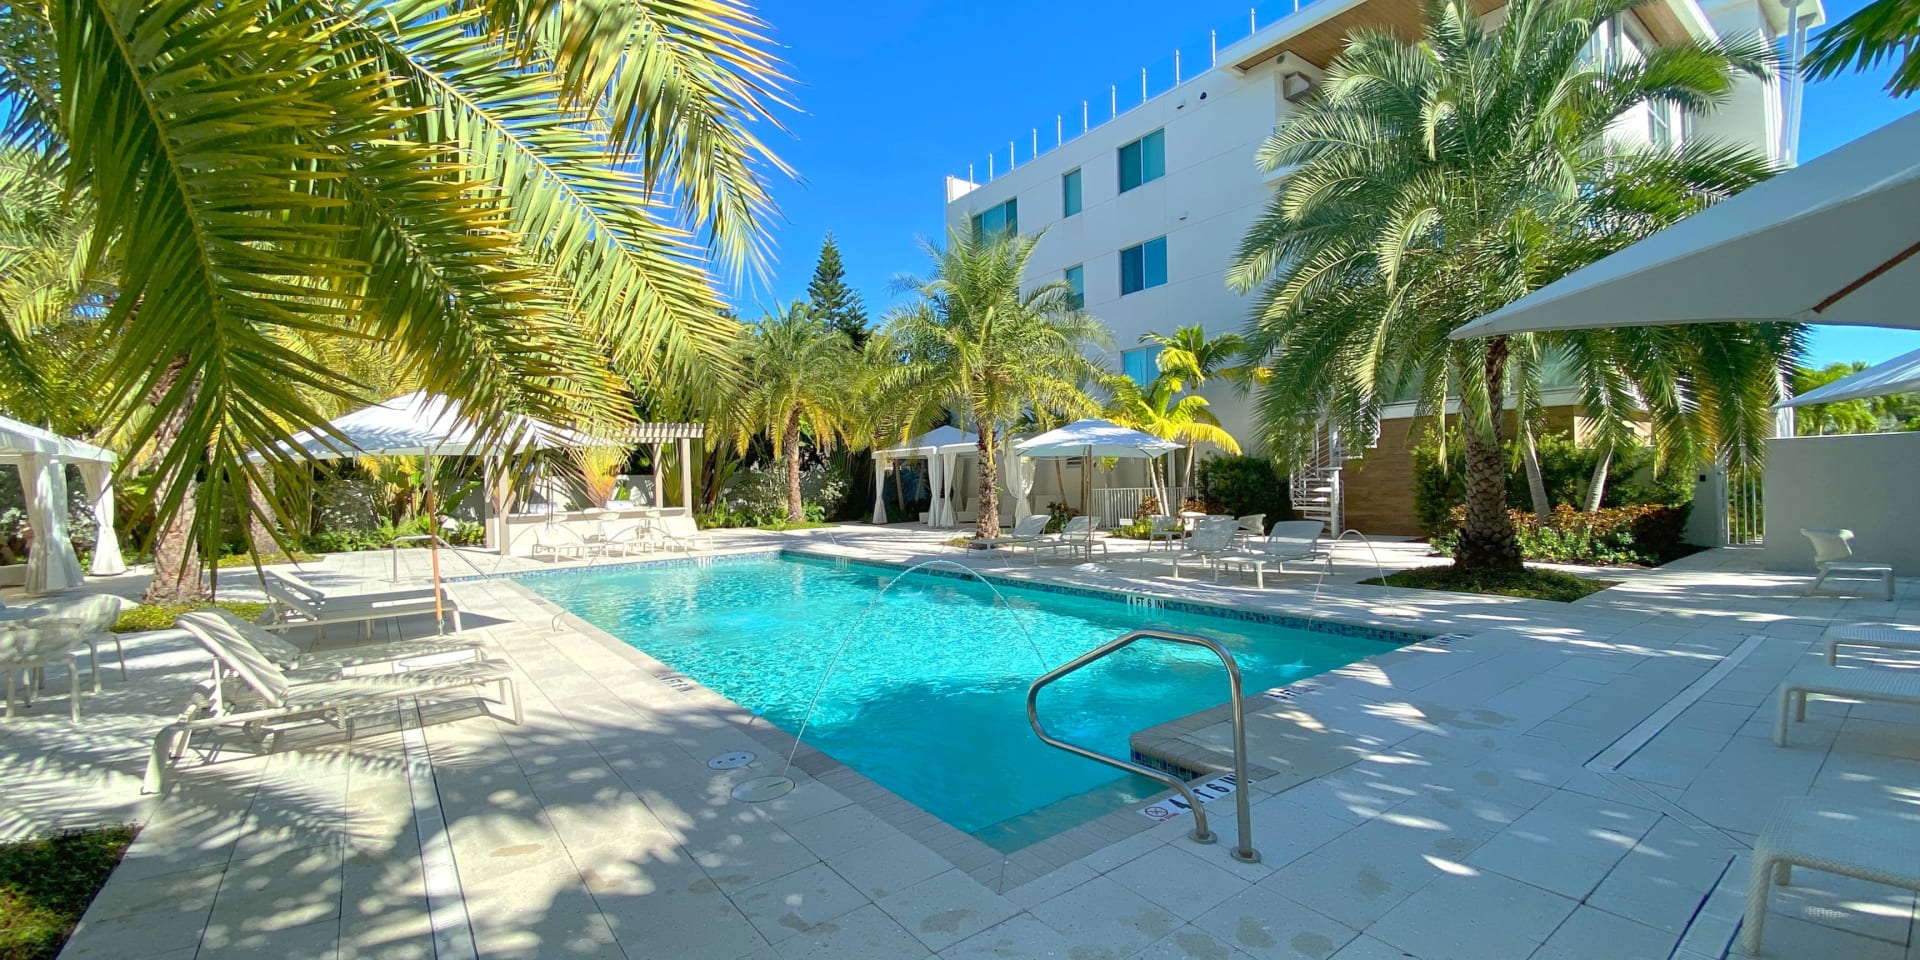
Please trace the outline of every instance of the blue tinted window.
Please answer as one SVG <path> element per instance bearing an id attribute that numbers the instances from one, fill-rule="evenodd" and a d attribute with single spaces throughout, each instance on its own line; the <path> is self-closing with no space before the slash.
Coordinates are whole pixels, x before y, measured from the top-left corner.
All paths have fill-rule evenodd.
<path id="1" fill-rule="evenodd" d="M 1082 208 L 1082 176 L 1080 168 L 1076 168 L 1062 176 L 1063 208 L 1063 217 L 1070 217 L 1081 212 Z"/>
<path id="2" fill-rule="evenodd" d="M 1065 269 L 1064 274 L 1064 279 L 1071 289 L 1073 294 L 1072 300 L 1073 306 L 1077 309 L 1084 308 L 1085 304 L 1084 269 L 1083 265 L 1076 265 Z"/>
<path id="3" fill-rule="evenodd" d="M 1120 191 L 1125 192 L 1165 175 L 1164 130 L 1157 130 L 1119 148 L 1119 169 Z"/>
<path id="4" fill-rule="evenodd" d="M 1125 351 L 1122 355 L 1124 374 L 1143 387 L 1149 384 L 1158 376 L 1157 359 L 1161 349 L 1158 345 Z"/>
<path id="5" fill-rule="evenodd" d="M 1018 233 L 1017 199 L 1010 199 L 972 216 L 972 227 L 977 236 L 1003 235 L 1010 236 Z"/>
<path id="6" fill-rule="evenodd" d="M 1121 294 L 1125 295 L 1165 284 L 1168 278 L 1166 240 L 1162 237 L 1121 251 Z"/>

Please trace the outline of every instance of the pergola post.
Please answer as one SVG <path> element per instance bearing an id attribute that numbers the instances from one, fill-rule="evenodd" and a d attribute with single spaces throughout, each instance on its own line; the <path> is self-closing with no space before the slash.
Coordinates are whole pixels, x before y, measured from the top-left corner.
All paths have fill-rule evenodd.
<path id="1" fill-rule="evenodd" d="M 651 452 L 654 480 L 653 507 L 664 510 L 666 504 L 664 493 L 665 470 L 662 457 L 664 444 L 656 442 L 651 445 Z"/>
<path id="2" fill-rule="evenodd" d="M 683 436 L 677 442 L 683 506 L 686 510 L 689 517 L 694 516 L 694 494 L 692 489 L 691 446 L 689 439 Z"/>

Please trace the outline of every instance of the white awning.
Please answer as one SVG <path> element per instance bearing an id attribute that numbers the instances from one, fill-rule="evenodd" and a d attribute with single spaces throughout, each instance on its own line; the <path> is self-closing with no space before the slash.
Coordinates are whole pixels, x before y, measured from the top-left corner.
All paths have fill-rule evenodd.
<path id="1" fill-rule="evenodd" d="M 54 457 L 70 463 L 95 462 L 111 464 L 117 461 L 117 456 L 111 451 L 28 424 L 0 416 L 0 462 L 16 462 L 30 454 Z"/>
<path id="2" fill-rule="evenodd" d="M 1455 339 L 1528 332 L 1704 322 L 1767 321 L 1920 328 L 1920 168 L 1920 113 L 1914 113 L 1723 201 L 1452 332 Z"/>
<path id="3" fill-rule="evenodd" d="M 897 447 L 873 451 L 875 458 L 896 459 L 926 458 L 938 455 L 960 454 L 977 451 L 978 435 L 950 426 L 941 426 L 920 435 Z"/>
<path id="4" fill-rule="evenodd" d="M 1780 402 L 1775 407 L 1786 408 L 1920 391 L 1920 349 L 1892 359 L 1842 379 Z"/>

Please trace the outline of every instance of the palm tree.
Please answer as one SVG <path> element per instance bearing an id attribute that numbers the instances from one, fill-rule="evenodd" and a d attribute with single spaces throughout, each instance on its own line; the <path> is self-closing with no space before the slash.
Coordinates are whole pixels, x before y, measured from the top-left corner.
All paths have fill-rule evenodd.
<path id="1" fill-rule="evenodd" d="M 1241 387 L 1251 385 L 1261 368 L 1243 363 L 1247 347 L 1246 339 L 1239 334 L 1228 332 L 1209 337 L 1200 323 L 1177 328 L 1171 335 L 1152 331 L 1140 335 L 1138 343 L 1158 345 L 1161 349 L 1155 362 L 1162 371 L 1175 367 L 1184 371 L 1190 386 L 1198 388 L 1217 375 Z"/>
<path id="2" fill-rule="evenodd" d="M 143 448 L 164 428 L 178 433 L 154 455 L 162 478 L 201 477 L 197 528 L 210 545 L 222 497 L 294 466 L 274 443 L 325 419 L 311 395 L 373 400 L 353 377 L 280 344 L 288 333 L 389 343 L 397 374 L 457 400 L 489 427 L 514 412 L 567 422 L 606 422 L 632 416 L 628 387 L 704 389 L 731 383 L 735 324 L 723 315 L 708 261 L 729 272 L 765 265 L 766 171 L 786 171 L 755 136 L 783 81 L 758 19 L 732 0 L 641 0 L 615 5 L 427 0 L 195 0 L 173 5 L 54 0 L 0 7 L 0 92 L 12 105 L 6 136 L 46 147 L 69 189 L 86 188 L 95 213 L 88 260 L 122 264 L 103 323 L 111 349 L 102 363 L 107 405 L 121 419 L 153 401 L 128 441 Z M 158 504 L 163 517 L 182 511 L 190 483 L 167 482 Z M 245 462 L 251 450 L 270 452 L 265 466 Z"/>
<path id="3" fill-rule="evenodd" d="M 1188 448 L 1188 484 L 1190 489 L 1194 445 L 1209 442 L 1237 456 L 1242 450 L 1235 438 L 1223 428 L 1209 409 L 1206 398 L 1196 393 L 1185 393 L 1185 378 L 1192 375 L 1191 368 L 1184 367 L 1184 358 L 1176 357 L 1173 365 L 1163 369 L 1154 379 L 1144 386 L 1126 375 L 1109 375 L 1100 381 L 1111 397 L 1103 415 L 1113 422 L 1165 439 L 1185 444 Z M 1166 491 L 1160 491 L 1159 498 L 1163 512 L 1173 513 L 1179 505 L 1170 503 Z M 1157 473 L 1151 479 L 1156 491 L 1161 487 Z M 1167 359 L 1163 351 L 1162 363 Z"/>
<path id="4" fill-rule="evenodd" d="M 1061 279 L 1022 291 L 1022 279 L 1039 236 L 955 233 L 944 246 L 927 241 L 923 245 L 935 265 L 931 276 L 902 279 L 899 284 L 915 301 L 891 312 L 885 330 L 902 362 L 887 375 L 884 394 L 902 409 L 915 411 L 923 424 L 937 408 L 958 412 L 972 422 L 978 436 L 979 496 L 978 537 L 998 536 L 997 441 L 1026 409 L 1041 409 L 1079 416 L 1097 407 L 1082 388 L 1098 371 L 1086 352 L 1111 340 L 1104 325 L 1074 306 L 1074 291 Z"/>
<path id="5" fill-rule="evenodd" d="M 1898 61 L 1886 86 L 1889 93 L 1904 97 L 1920 91 L 1920 55 L 1916 55 L 1916 47 L 1920 47 L 1920 0 L 1874 0 L 1840 22 L 1827 28 L 1813 45 L 1804 63 L 1805 74 L 1812 79 L 1824 79 L 1849 68 L 1865 71 L 1897 57 Z"/>
<path id="6" fill-rule="evenodd" d="M 809 439 L 821 450 L 830 449 L 836 438 L 848 434 L 850 383 L 855 378 L 857 353 L 849 335 L 808 309 L 804 303 L 797 302 L 763 316 L 739 343 L 740 363 L 746 383 L 732 406 L 735 447 L 742 452 L 762 431 L 770 438 L 774 457 L 784 459 L 787 476 L 787 520 L 797 524 L 805 519 L 801 485 L 802 440 Z"/>
<path id="7" fill-rule="evenodd" d="M 1320 98 L 1286 123 L 1260 148 L 1259 161 L 1267 172 L 1298 166 L 1244 238 L 1228 279 L 1241 292 L 1259 291 L 1250 328 L 1251 350 L 1266 363 L 1270 380 L 1258 393 L 1255 412 L 1272 448 L 1284 453 L 1327 421 L 1353 436 L 1371 433 L 1384 400 L 1410 386 L 1429 412 L 1458 402 L 1465 428 L 1467 508 L 1457 564 L 1464 568 L 1518 570 L 1521 552 L 1505 506 L 1504 423 L 1515 342 L 1507 337 L 1453 343 L 1447 333 L 1630 240 L 1766 174 L 1765 162 L 1738 150 L 1691 141 L 1676 148 L 1621 150 L 1609 131 L 1641 106 L 1702 110 L 1726 99 L 1740 73 L 1764 74 L 1774 56 L 1758 39 L 1692 43 L 1652 50 L 1639 60 L 1594 64 L 1583 56 L 1600 26 L 1628 13 L 1639 0 L 1514 0 L 1497 28 L 1484 27 L 1470 5 L 1454 0 L 1430 0 L 1421 37 L 1411 43 L 1383 30 L 1358 30 L 1328 72 Z"/>

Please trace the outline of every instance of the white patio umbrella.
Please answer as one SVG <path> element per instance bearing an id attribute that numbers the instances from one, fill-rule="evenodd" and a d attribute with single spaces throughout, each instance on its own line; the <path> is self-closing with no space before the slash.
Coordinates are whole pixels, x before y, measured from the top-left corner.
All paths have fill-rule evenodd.
<path id="1" fill-rule="evenodd" d="M 1020 456 L 1030 458 L 1083 458 L 1083 464 L 1089 464 L 1094 457 L 1107 458 L 1153 459 L 1182 448 L 1182 444 L 1099 419 L 1086 419 L 1073 422 L 1015 445 Z M 1083 505 L 1091 491 L 1091 469 L 1082 467 Z"/>
<path id="2" fill-rule="evenodd" d="M 1698 213 L 1452 332 L 1454 340 L 1526 332 L 1705 322 L 1786 320 L 1827 324 L 1920 328 L 1920 201 L 1920 113 L 1916 112 Z"/>
<path id="3" fill-rule="evenodd" d="M 1915 350 L 1842 379 L 1775 404 L 1778 409 L 1867 398 L 1920 391 L 1920 350 Z"/>

